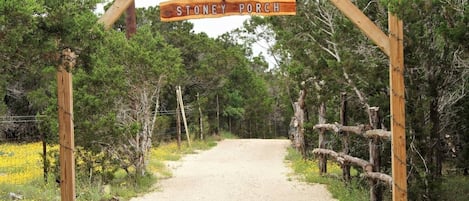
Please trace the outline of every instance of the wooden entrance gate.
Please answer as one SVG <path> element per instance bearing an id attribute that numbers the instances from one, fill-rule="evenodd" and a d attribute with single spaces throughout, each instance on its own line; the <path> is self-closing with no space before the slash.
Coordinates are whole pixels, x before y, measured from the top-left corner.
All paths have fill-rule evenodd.
<path id="1" fill-rule="evenodd" d="M 334 5 L 347 17 L 369 38 L 390 58 L 389 73 L 391 95 L 390 99 L 391 111 L 391 119 L 392 167 L 393 189 L 392 193 L 393 201 L 407 201 L 406 141 L 405 128 L 404 59 L 403 34 L 403 22 L 394 13 L 388 12 L 388 20 L 389 34 L 386 34 L 378 27 L 349 0 L 329 0 Z M 160 4 L 161 21 L 172 21 L 199 18 L 216 17 L 231 15 L 262 15 L 266 16 L 277 15 L 295 15 L 296 0 L 174 0 Z M 73 150 L 74 150 L 73 118 L 72 77 L 70 71 L 65 71 L 61 65 L 57 74 L 58 83 L 59 123 L 61 176 L 62 176 L 61 189 L 61 199 L 69 201 L 75 200 L 75 174 Z M 105 29 L 109 29 L 112 25 L 135 0 L 116 0 L 98 21 L 104 25 Z"/>

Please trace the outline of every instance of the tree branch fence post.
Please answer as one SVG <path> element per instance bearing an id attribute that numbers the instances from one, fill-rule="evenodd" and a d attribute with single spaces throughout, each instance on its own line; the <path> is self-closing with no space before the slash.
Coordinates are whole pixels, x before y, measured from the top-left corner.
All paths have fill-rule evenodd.
<path id="1" fill-rule="evenodd" d="M 340 124 L 343 125 L 347 125 L 347 94 L 346 92 L 342 92 L 340 96 L 341 97 L 340 118 Z M 342 139 L 342 152 L 347 155 L 350 154 L 350 147 L 349 149 L 350 143 L 350 137 L 348 132 L 346 131 L 340 131 L 339 133 Z M 350 165 L 347 163 L 342 163 L 341 166 L 343 174 L 343 180 L 348 183 L 351 179 L 350 170 Z"/>
<path id="2" fill-rule="evenodd" d="M 369 111 L 370 117 L 371 125 L 348 126 L 336 123 L 334 124 L 327 124 L 325 121 L 325 108 L 322 103 L 319 112 L 319 117 L 320 121 L 313 128 L 319 131 L 319 148 L 314 149 L 313 153 L 319 157 L 318 165 L 321 175 L 327 172 L 327 161 L 326 156 L 332 157 L 337 162 L 341 165 L 343 172 L 344 182 L 347 182 L 351 180 L 349 169 L 345 171 L 344 167 L 352 165 L 362 167 L 364 172 L 362 176 L 369 181 L 370 189 L 370 201 L 381 201 L 383 198 L 382 192 L 384 186 L 381 184 L 386 184 L 391 187 L 393 184 L 393 180 L 391 176 L 380 172 L 380 161 L 381 163 L 380 149 L 383 139 L 389 140 L 391 137 L 391 132 L 380 129 L 381 123 L 378 107 L 370 107 Z M 332 150 L 324 148 L 325 138 L 324 134 L 327 129 L 336 133 L 342 133 L 343 138 L 344 137 L 343 133 L 355 134 L 369 139 L 368 143 L 369 147 L 369 161 L 349 155 L 350 149 L 350 144 L 346 144 L 345 142 L 350 143 L 342 138 L 343 143 L 343 152 L 338 153 Z M 341 123 L 346 123 L 346 96 L 343 92 L 341 95 L 341 108 L 340 113 Z M 347 181 L 347 176 L 349 177 Z"/>
<path id="3" fill-rule="evenodd" d="M 305 89 L 301 89 L 299 93 L 299 96 L 296 102 L 293 103 L 294 117 L 292 120 L 291 124 L 295 129 L 293 130 L 291 138 L 292 138 L 295 149 L 302 154 L 303 158 L 306 158 L 306 154 L 304 138 L 304 118 L 305 114 L 304 110 L 305 106 L 305 101 L 306 91 Z"/>
<path id="4" fill-rule="evenodd" d="M 319 154 L 319 159 L 318 163 L 319 163 L 320 174 L 324 174 L 327 173 L 327 156 L 324 154 Z M 326 122 L 326 106 L 324 102 L 323 101 L 320 105 L 319 110 L 319 124 L 325 124 Z M 325 134 L 326 130 L 324 129 L 319 129 L 319 142 L 318 140 L 319 148 L 321 149 L 325 149 Z"/>
<path id="5" fill-rule="evenodd" d="M 381 141 L 378 136 L 374 136 L 369 139 L 369 160 L 370 162 L 373 166 L 373 172 L 380 172 L 381 158 L 380 153 Z M 375 179 L 369 179 L 370 183 L 370 201 L 381 201 L 382 199 L 382 189 L 379 182 Z M 379 129 L 381 128 L 381 124 L 379 114 L 379 107 L 370 107 L 369 110 L 370 115 L 371 113 L 372 128 L 375 129 Z"/>

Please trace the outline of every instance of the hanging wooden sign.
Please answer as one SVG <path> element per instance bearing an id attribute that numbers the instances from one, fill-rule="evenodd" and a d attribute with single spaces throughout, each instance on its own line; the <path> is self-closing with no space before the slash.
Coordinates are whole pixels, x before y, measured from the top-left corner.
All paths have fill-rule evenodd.
<path id="1" fill-rule="evenodd" d="M 212 18 L 235 15 L 259 15 L 264 16 L 287 15 L 296 15 L 296 0 L 173 0 L 160 3 L 160 13 L 161 21 L 176 21 L 189 19 L 208 18 Z"/>

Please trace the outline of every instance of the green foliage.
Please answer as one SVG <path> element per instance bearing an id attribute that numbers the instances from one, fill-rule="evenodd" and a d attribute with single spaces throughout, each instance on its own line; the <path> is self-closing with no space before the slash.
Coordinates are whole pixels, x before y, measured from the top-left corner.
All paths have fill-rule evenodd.
<path id="1" fill-rule="evenodd" d="M 236 139 L 239 137 L 230 132 L 226 131 L 222 131 L 220 135 L 222 139 Z"/>
<path id="2" fill-rule="evenodd" d="M 446 201 L 462 201 L 467 199 L 467 195 L 469 194 L 469 179 L 467 176 L 463 177 L 459 176 L 448 176 L 443 179 L 441 186 L 439 190 L 440 194 L 437 199 L 439 200 Z"/>
<path id="3" fill-rule="evenodd" d="M 461 92 L 462 88 L 466 88 L 468 82 L 467 69 L 468 60 L 467 53 L 467 41 L 468 35 L 459 31 L 461 26 L 468 27 L 467 12 L 468 5 L 460 2 L 452 1 L 409 1 L 407 7 L 406 12 L 403 18 L 408 25 L 405 30 L 406 38 L 406 68 L 411 69 L 406 75 L 407 91 L 407 108 L 409 135 L 414 148 L 410 154 L 412 170 L 410 183 L 415 185 L 411 186 L 411 192 L 410 197 L 414 199 L 431 200 L 439 200 L 440 193 L 439 189 L 444 180 L 442 175 L 444 163 L 452 164 L 457 163 L 458 157 L 452 158 L 450 153 L 464 155 L 463 149 L 456 150 L 454 144 L 466 144 L 465 136 L 466 130 L 460 126 L 465 124 L 464 112 L 466 106 L 459 104 L 468 95 Z M 423 122 L 422 119 L 429 119 Z"/>
<path id="4" fill-rule="evenodd" d="M 315 183 L 326 184 L 328 189 L 332 194 L 334 198 L 343 201 L 365 201 L 369 199 L 368 193 L 368 189 L 366 189 L 366 182 L 360 179 L 354 177 L 350 183 L 346 184 L 336 178 L 342 175 L 341 170 L 339 166 L 333 163 L 328 163 L 328 176 L 320 176 L 317 161 L 309 160 L 304 160 L 299 152 L 292 148 L 288 148 L 288 152 L 285 159 L 290 165 L 294 171 L 293 177 L 299 176 L 307 182 L 311 183 Z M 352 168 L 351 174 L 357 176 L 357 171 Z"/>

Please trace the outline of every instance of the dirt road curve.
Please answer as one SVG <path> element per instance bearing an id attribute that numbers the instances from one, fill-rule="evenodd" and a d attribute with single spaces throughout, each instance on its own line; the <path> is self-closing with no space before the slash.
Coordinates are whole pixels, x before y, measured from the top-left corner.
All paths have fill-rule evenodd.
<path id="1" fill-rule="evenodd" d="M 186 156 L 174 171 L 173 178 L 160 181 L 160 186 L 157 192 L 150 193 L 142 197 L 132 199 L 131 201 L 248 201 L 327 201 L 334 200 L 324 186 L 319 184 L 311 185 L 296 181 L 295 179 L 289 179 L 287 174 L 291 171 L 284 162 L 284 157 L 286 153 L 286 148 L 289 144 L 289 140 L 224 140 L 212 149 L 199 154 Z"/>

